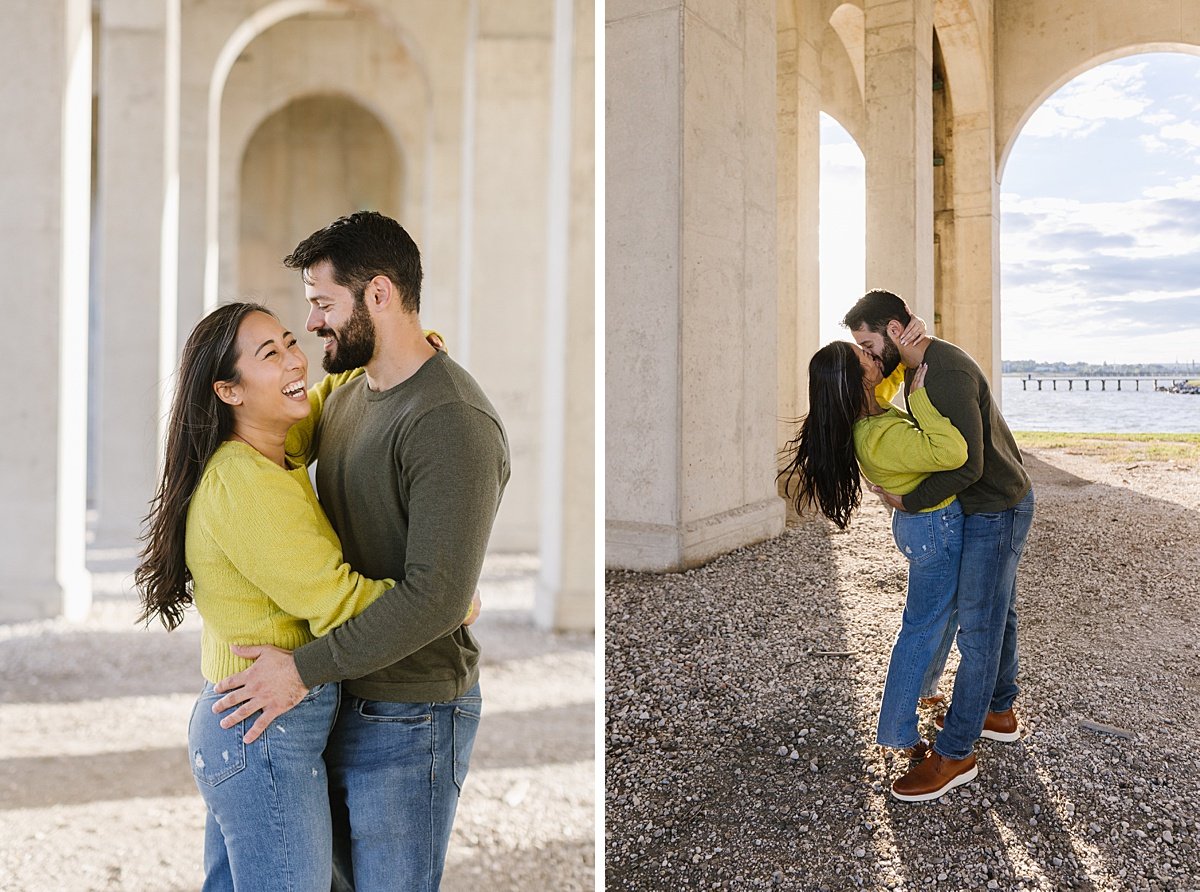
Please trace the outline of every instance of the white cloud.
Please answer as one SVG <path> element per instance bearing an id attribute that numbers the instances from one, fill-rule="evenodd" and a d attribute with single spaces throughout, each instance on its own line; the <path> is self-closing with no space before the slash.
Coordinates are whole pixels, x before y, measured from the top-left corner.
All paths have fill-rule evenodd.
<path id="1" fill-rule="evenodd" d="M 1128 65 L 1113 64 L 1099 66 L 1080 75 L 1048 99 L 1030 118 L 1021 134 L 1044 138 L 1068 137 L 1083 138 L 1097 131 L 1106 121 L 1138 118 L 1153 102 L 1143 94 L 1145 83 L 1143 73 L 1147 63 Z"/>
<path id="2" fill-rule="evenodd" d="M 1139 120 L 1151 126 L 1158 126 L 1171 123 L 1178 120 L 1177 116 L 1170 112 L 1164 111 L 1141 115 Z"/>
<path id="3" fill-rule="evenodd" d="M 1161 137 L 1165 139 L 1180 141 L 1187 143 L 1190 148 L 1200 148 L 1200 123 L 1190 122 L 1181 122 L 1163 126 L 1159 132 Z"/>

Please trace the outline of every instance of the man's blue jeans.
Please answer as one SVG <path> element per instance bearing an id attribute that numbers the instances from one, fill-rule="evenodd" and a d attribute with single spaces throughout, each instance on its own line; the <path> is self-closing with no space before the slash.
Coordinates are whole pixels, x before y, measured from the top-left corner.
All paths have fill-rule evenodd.
<path id="1" fill-rule="evenodd" d="M 264 735 L 247 747 L 241 740 L 254 719 L 246 720 L 225 731 L 210 708 L 221 697 L 208 682 L 194 707 L 189 724 L 189 754 L 196 783 L 208 808 L 205 838 L 205 892 L 231 892 L 235 889 L 328 892 L 331 881 L 332 848 L 327 774 L 322 756 L 338 707 L 339 685 L 318 685 L 298 704 L 275 721 Z"/>
<path id="2" fill-rule="evenodd" d="M 1009 710 L 1019 690 L 1016 681 L 1018 666 L 1016 595 L 1017 569 L 1034 517 L 1035 501 L 1032 488 L 1014 508 L 1001 512 L 966 515 L 964 526 L 963 549 L 958 591 L 958 647 L 961 657 L 949 712 L 933 748 L 944 757 L 961 760 L 970 754 L 982 730 L 988 712 Z"/>
<path id="3" fill-rule="evenodd" d="M 330 798 L 334 819 L 334 889 L 361 892 L 400 890 L 407 892 L 435 892 L 439 887 L 460 791 L 465 780 L 482 709 L 479 685 L 446 703 L 394 703 L 344 696 L 326 754 L 330 775 Z"/>
<path id="4" fill-rule="evenodd" d="M 907 596 L 900 629 L 893 646 L 879 714 L 876 740 L 881 745 L 899 748 L 914 746 L 920 739 L 917 725 L 916 706 L 923 681 L 939 653 L 944 664 L 945 657 L 944 642 L 953 636 L 953 630 L 948 630 L 954 607 L 962 554 L 964 517 L 960 504 L 956 501 L 937 511 L 918 513 L 893 512 L 892 525 L 896 545 L 909 562 Z"/>

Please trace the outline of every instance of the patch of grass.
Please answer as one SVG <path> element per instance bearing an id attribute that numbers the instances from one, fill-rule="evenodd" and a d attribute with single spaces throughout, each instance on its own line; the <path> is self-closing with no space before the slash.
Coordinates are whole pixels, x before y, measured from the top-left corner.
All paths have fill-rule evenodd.
<path id="1" fill-rule="evenodd" d="M 1062 449 L 1069 452 L 1093 456 L 1112 463 L 1129 463 L 1145 461 L 1200 461 L 1200 433 L 1087 433 L 1014 431 L 1014 437 L 1021 448 Z"/>

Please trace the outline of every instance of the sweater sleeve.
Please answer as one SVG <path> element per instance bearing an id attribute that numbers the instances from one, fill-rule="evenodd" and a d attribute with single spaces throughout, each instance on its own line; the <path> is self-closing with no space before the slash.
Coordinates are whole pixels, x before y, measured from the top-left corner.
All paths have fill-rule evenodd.
<path id="1" fill-rule="evenodd" d="M 962 491 L 977 481 L 982 474 L 984 458 L 983 421 L 979 406 L 977 383 L 967 372 L 950 370 L 929 377 L 926 383 L 927 398 L 950 422 L 966 442 L 967 458 L 958 468 L 934 472 L 903 498 L 904 510 L 911 512 L 927 509 Z"/>
<path id="2" fill-rule="evenodd" d="M 951 423 L 933 407 L 925 389 L 910 392 L 908 401 L 920 428 L 907 422 L 895 424 L 888 429 L 886 465 L 890 471 L 919 473 L 954 469 L 959 467 L 967 460 L 967 446 L 963 437 Z M 882 465 L 885 459 L 878 457 L 877 462 Z"/>
<path id="3" fill-rule="evenodd" d="M 239 573 L 286 613 L 308 622 L 312 633 L 319 636 L 363 610 L 393 585 L 393 580 L 371 580 L 352 570 L 343 559 L 341 549 L 319 530 L 314 507 L 307 499 L 300 484 L 284 472 L 268 474 L 248 463 L 228 462 L 205 479 L 205 501 L 211 508 L 201 519 L 204 531 Z"/>
<path id="4" fill-rule="evenodd" d="M 458 628 L 470 606 L 509 469 L 508 447 L 502 429 L 486 414 L 464 403 L 449 403 L 427 412 L 417 423 L 417 427 L 397 445 L 396 459 L 408 492 L 408 533 L 403 580 L 357 617 L 294 652 L 297 670 L 306 685 L 357 678 L 399 661 Z"/>
<path id="5" fill-rule="evenodd" d="M 325 402 L 334 390 L 364 373 L 364 369 L 357 368 L 347 372 L 326 375 L 323 379 L 308 389 L 308 397 L 310 412 L 307 418 L 295 424 L 289 429 L 285 443 L 285 451 L 289 457 L 306 465 L 311 464 L 316 458 L 317 443 L 316 432 Z"/>

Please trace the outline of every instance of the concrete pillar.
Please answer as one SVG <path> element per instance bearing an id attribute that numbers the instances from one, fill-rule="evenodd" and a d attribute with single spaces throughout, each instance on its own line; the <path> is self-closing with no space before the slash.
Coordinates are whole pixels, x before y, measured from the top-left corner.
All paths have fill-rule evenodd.
<path id="1" fill-rule="evenodd" d="M 797 20 L 778 30 L 777 77 L 778 126 L 777 139 L 778 315 L 778 416 L 777 450 L 795 435 L 795 421 L 808 411 L 806 382 L 808 361 L 820 345 L 819 332 L 820 297 L 819 226 L 821 58 L 812 5 L 801 5 Z"/>
<path id="2" fill-rule="evenodd" d="M 547 628 L 579 630 L 594 629 L 596 580 L 595 571 L 594 399 L 595 395 L 594 340 L 594 0 L 556 0 L 551 104 L 546 334 L 543 343 L 543 411 L 540 543 L 540 571 L 534 613 L 537 624 Z"/>
<path id="3" fill-rule="evenodd" d="M 774 0 L 743 0 L 703 5 L 632 0 L 607 6 L 606 244 L 606 548 L 609 567 L 675 572 L 783 531 L 784 503 L 775 495 L 776 329 L 776 55 L 768 50 L 776 41 Z"/>
<path id="4" fill-rule="evenodd" d="M 95 545 L 102 547 L 134 546 L 155 485 L 159 411 L 158 396 L 162 226 L 165 194 L 164 163 L 167 5 L 161 0 L 108 0 L 101 9 L 100 65 L 98 222 L 101 236 L 99 245 L 98 430 L 94 493 L 96 510 Z"/>
<path id="5" fill-rule="evenodd" d="M 932 0 L 864 0 L 865 35 L 866 181 L 866 287 L 883 288 L 900 294 L 917 314 L 931 322 L 934 316 L 932 86 Z"/>
<path id="6" fill-rule="evenodd" d="M 1001 373 L 1000 333 L 999 232 L 1000 228 L 998 186 L 995 178 L 992 151 L 992 130 L 985 119 L 981 126 L 971 129 L 957 128 L 954 137 L 954 180 L 952 221 L 941 241 L 939 270 L 945 299 L 938 308 L 941 323 L 938 334 L 961 347 L 972 356 L 995 383 L 999 384 Z"/>
<path id="7" fill-rule="evenodd" d="M 514 5 L 506 0 L 479 0 L 474 52 L 472 194 L 472 221 L 469 320 L 469 369 L 482 382 L 505 423 L 510 437 L 512 475 L 490 544 L 498 551 L 534 551 L 539 545 L 543 349 L 529 338 L 543 331 L 546 310 L 548 177 L 551 80 L 551 43 L 554 29 L 553 2 Z M 452 341 L 451 355 L 458 355 Z"/>
<path id="8" fill-rule="evenodd" d="M 19 385 L 10 389 L 6 402 L 6 434 L 0 444 L 0 622 L 22 621 L 58 615 L 81 618 L 90 607 L 90 581 L 84 565 L 86 493 L 86 401 L 92 73 L 91 3 L 87 0 L 23 3 L 0 38 L 0 99 L 13 125 L 0 134 L 0 239 L 12 261 L 6 268 L 10 295 L 20 295 L 20 321 L 13 331 L 11 370 L 20 372 Z"/>

